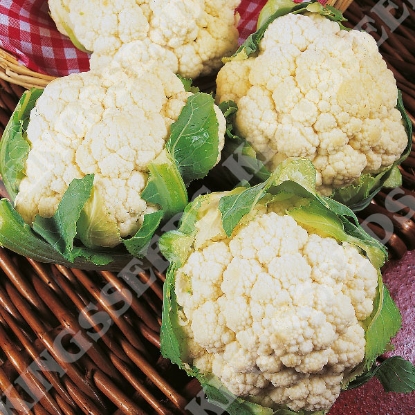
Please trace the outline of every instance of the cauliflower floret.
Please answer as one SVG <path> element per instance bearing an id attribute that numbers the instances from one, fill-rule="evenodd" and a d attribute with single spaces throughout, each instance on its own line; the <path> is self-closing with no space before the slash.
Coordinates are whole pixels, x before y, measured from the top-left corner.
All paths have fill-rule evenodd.
<path id="1" fill-rule="evenodd" d="M 401 155 L 407 144 L 407 137 L 400 112 L 396 108 L 398 93 L 395 80 L 378 50 L 375 40 L 367 32 L 341 30 L 338 24 L 315 13 L 307 15 L 288 14 L 277 19 L 269 25 L 260 43 L 258 55 L 244 60 L 230 61 L 220 70 L 217 79 L 217 102 L 233 99 L 238 106 L 235 121 L 236 131 L 250 142 L 271 170 L 288 157 L 304 157 L 312 161 L 317 170 L 317 187 L 321 193 L 329 195 L 334 189 L 348 185 L 365 173 L 377 173 L 391 166 Z"/>
<path id="2" fill-rule="evenodd" d="M 98 53 L 114 53 L 122 44 L 134 39 L 145 39 L 149 28 L 147 17 L 140 6 L 145 5 L 148 1 L 125 0 L 119 1 L 108 1 L 104 2 L 97 0 L 91 0 L 86 3 L 81 1 L 73 0 L 49 0 L 49 6 L 51 15 L 56 24 L 59 31 L 64 34 L 70 36 L 71 32 L 84 48 L 91 52 L 95 51 Z"/>
<path id="3" fill-rule="evenodd" d="M 224 1 L 191 0 L 184 2 L 180 0 L 128 0 L 103 2 L 98 0 L 91 0 L 86 3 L 78 0 L 49 0 L 51 14 L 60 32 L 71 37 L 92 53 L 91 66 L 94 69 L 108 65 L 119 50 L 130 44 L 135 44 L 123 51 L 124 55 L 135 54 L 141 59 L 155 59 L 166 62 L 172 71 L 191 78 L 208 74 L 222 66 L 222 57 L 231 55 L 238 47 L 237 15 L 235 11 L 241 0 Z"/>
<path id="4" fill-rule="evenodd" d="M 255 395 L 261 392 L 270 382 L 260 373 L 240 371 L 235 371 L 233 367 L 228 364 L 220 354 L 216 354 L 213 359 L 212 366 L 212 373 L 218 377 L 226 386 L 231 392 L 238 396 Z"/>
<path id="5" fill-rule="evenodd" d="M 37 214 L 50 218 L 55 212 L 64 193 L 73 179 L 79 179 L 88 174 L 94 174 L 94 196 L 100 200 L 95 206 L 102 210 L 100 217 L 104 217 L 118 232 L 109 232 L 103 246 L 114 246 L 120 242 L 120 238 L 134 235 L 143 223 L 144 215 L 157 211 L 158 207 L 146 202 L 141 196 L 148 180 L 148 166 L 161 153 L 170 134 L 170 126 L 177 118 L 191 93 L 186 92 L 180 79 L 169 69 L 154 62 L 150 65 L 138 65 L 131 67 L 114 66 L 64 77 L 51 82 L 44 90 L 31 113 L 27 131 L 27 138 L 31 146 L 25 168 L 25 176 L 21 182 L 14 206 L 28 224 L 32 222 Z M 219 154 L 224 143 L 225 120 L 219 109 L 215 108 L 219 129 Z"/>
<path id="6" fill-rule="evenodd" d="M 177 57 L 172 51 L 168 50 L 161 46 L 152 42 L 150 39 L 146 38 L 143 40 L 135 40 L 122 45 L 113 55 L 101 55 L 94 53 L 91 55 L 90 64 L 91 69 L 98 69 L 105 66 L 119 66 L 123 68 L 142 66 L 152 66 L 154 62 L 160 62 L 176 74 L 178 71 L 178 61 Z"/>
<path id="7" fill-rule="evenodd" d="M 189 356 L 197 356 L 192 363 L 205 373 L 213 373 L 232 393 L 269 406 L 286 405 L 291 409 L 312 411 L 328 409 L 339 395 L 344 373 L 358 365 L 365 356 L 365 332 L 360 323 L 372 312 L 378 277 L 376 268 L 351 245 L 309 232 L 290 217 L 269 204 L 264 211 L 260 211 L 247 222 L 237 227 L 231 236 L 196 248 L 176 274 L 175 289 L 178 305 L 187 318 L 180 322 L 186 326 L 185 333 L 190 331 Z"/>
<path id="8" fill-rule="evenodd" d="M 179 304 L 184 304 L 184 311 L 190 320 L 192 317 L 192 311 L 205 302 L 208 298 L 218 298 L 224 270 L 231 258 L 227 245 L 222 242 L 215 242 L 202 251 L 197 251 L 178 272 L 176 278 L 176 293 Z M 195 284 L 202 289 L 194 291 L 192 287 Z M 190 285 L 189 275 L 192 275 L 193 284 Z"/>
<path id="9" fill-rule="evenodd" d="M 317 411 L 321 408 L 328 408 L 333 404 L 334 400 L 340 393 L 340 386 L 342 378 L 342 375 L 316 375 L 316 376 L 303 379 L 299 382 L 290 387 L 278 387 L 269 391 L 270 397 L 273 402 L 277 402 L 283 405 L 285 404 L 291 409 L 295 411 L 304 410 L 313 411 Z"/>

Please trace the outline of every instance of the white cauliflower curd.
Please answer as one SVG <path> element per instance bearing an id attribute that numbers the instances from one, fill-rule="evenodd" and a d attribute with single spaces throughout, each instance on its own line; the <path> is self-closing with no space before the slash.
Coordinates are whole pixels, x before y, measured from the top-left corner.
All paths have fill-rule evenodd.
<path id="1" fill-rule="evenodd" d="M 145 215 L 159 210 L 159 206 L 144 199 L 142 193 L 148 183 L 149 167 L 163 151 L 170 135 L 172 123 L 176 121 L 192 93 L 186 92 L 182 82 L 172 71 L 161 65 L 154 64 L 150 67 L 137 65 L 133 68 L 110 68 L 70 75 L 53 81 L 45 89 L 31 112 L 27 130 L 27 140 L 30 146 L 24 172 L 15 201 L 15 207 L 27 223 L 31 224 L 37 215 L 48 218 L 54 215 L 65 192 L 72 181 L 90 174 L 94 174 L 94 191 L 95 205 L 91 214 L 91 220 L 98 228 L 99 245 L 111 247 L 118 244 L 122 238 L 134 235 L 143 223 Z M 213 120 L 217 123 L 218 145 L 212 151 L 219 155 L 224 142 L 225 120 L 220 110 L 214 106 Z M 107 229 L 99 230 L 103 223 L 113 224 Z M 176 183 L 171 180 L 172 193 Z M 198 114 L 197 107 L 192 113 Z"/>
<path id="2" fill-rule="evenodd" d="M 193 364 L 204 373 L 213 373 L 235 395 L 252 398 L 266 406 L 286 405 L 293 410 L 315 411 L 329 408 L 339 395 L 344 375 L 362 361 L 365 351 L 365 332 L 361 324 L 371 313 L 378 280 L 377 269 L 351 245 L 338 243 L 335 239 L 309 233 L 290 216 L 274 212 L 271 205 L 266 212 L 260 210 L 247 225 L 242 225 L 228 238 L 224 236 L 192 252 L 183 266 L 177 270 L 175 288 L 182 326 L 190 339 L 188 353 Z"/>
<path id="3" fill-rule="evenodd" d="M 396 109 L 398 92 L 395 79 L 379 52 L 376 42 L 368 33 L 355 30 L 342 30 L 337 22 L 332 21 L 317 13 L 297 14 L 290 13 L 275 19 L 268 27 L 259 45 L 258 53 L 244 59 L 233 58 L 220 70 L 217 79 L 217 102 L 232 100 L 239 106 L 234 123 L 237 133 L 247 139 L 266 162 L 271 171 L 284 160 L 290 157 L 303 157 L 312 161 L 317 170 L 317 184 L 319 192 L 328 195 L 335 189 L 351 184 L 364 174 L 374 174 L 384 171 L 400 158 L 407 145 L 408 140 L 400 111 Z"/>
<path id="4" fill-rule="evenodd" d="M 86 2 L 77 0 L 50 0 L 49 5 L 52 17 L 56 23 L 58 30 L 72 39 L 76 45 L 80 44 L 87 50 L 92 52 L 91 69 L 107 65 L 116 53 L 123 45 L 138 42 L 139 46 L 134 47 L 140 55 L 139 49 L 144 45 L 140 41 L 149 41 L 156 48 L 160 48 L 164 60 L 168 61 L 172 70 L 186 77 L 194 78 L 200 75 L 207 75 L 222 65 L 221 58 L 233 53 L 238 46 L 237 15 L 235 11 L 241 0 L 226 1 L 222 0 L 140 0 L 104 1 L 94 0 Z"/>
<path id="5" fill-rule="evenodd" d="M 380 243 L 365 233 L 351 209 L 317 193 L 315 186 L 316 171 L 310 160 L 293 158 L 282 162 L 267 180 L 254 186 L 242 186 L 221 193 L 215 192 L 197 197 L 185 209 L 178 229 L 163 234 L 159 242 L 160 250 L 170 262 L 164 285 L 164 297 L 161 331 L 161 353 L 199 381 L 210 401 L 233 415 L 248 414 L 269 415 L 291 413 L 323 415 L 328 412 L 342 390 L 364 383 L 370 370 L 378 367 L 374 362 L 387 348 L 401 324 L 400 314 L 382 281 L 380 270 L 386 259 L 386 251 Z"/>

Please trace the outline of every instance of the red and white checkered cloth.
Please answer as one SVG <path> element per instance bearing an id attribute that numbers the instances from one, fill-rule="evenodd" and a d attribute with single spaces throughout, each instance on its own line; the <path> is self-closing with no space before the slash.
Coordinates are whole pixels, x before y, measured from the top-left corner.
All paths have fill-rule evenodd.
<path id="1" fill-rule="evenodd" d="M 54 76 L 62 76 L 74 72 L 89 70 L 89 63 L 88 56 L 74 47 L 69 39 L 60 34 L 49 15 L 47 0 L 0 0 L 0 47 L 16 57 L 20 63 L 37 72 L 45 73 Z"/>
<path id="2" fill-rule="evenodd" d="M 15 56 L 19 62 L 34 71 L 55 76 L 63 76 L 73 72 L 85 71 L 89 69 L 89 60 L 87 54 L 76 49 L 72 44 L 70 40 L 58 32 L 54 23 L 49 15 L 47 0 L 0 0 L 0 47 Z M 256 0 L 252 1 L 242 0 L 238 10 L 241 17 L 239 22 L 240 42 L 255 30 L 257 17 L 266 0 Z"/>
<path id="3" fill-rule="evenodd" d="M 237 10 L 240 15 L 240 20 L 238 25 L 239 35 L 239 43 L 241 43 L 252 33 L 256 30 L 256 26 L 259 13 L 264 6 L 268 0 L 258 0 L 252 1 L 242 0 L 240 5 Z"/>

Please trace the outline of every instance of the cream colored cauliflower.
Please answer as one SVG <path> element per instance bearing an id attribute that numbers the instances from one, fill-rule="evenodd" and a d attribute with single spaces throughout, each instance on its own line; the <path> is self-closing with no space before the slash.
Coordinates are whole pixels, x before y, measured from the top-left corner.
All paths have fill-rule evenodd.
<path id="1" fill-rule="evenodd" d="M 134 235 L 143 223 L 144 215 L 156 211 L 159 207 L 145 201 L 140 195 L 147 184 L 149 172 L 148 166 L 160 155 L 170 135 L 170 127 L 177 119 L 191 94 L 186 92 L 180 79 L 169 68 L 154 63 L 151 67 L 137 65 L 133 68 L 109 67 L 99 71 L 90 71 L 53 80 L 44 90 L 31 113 L 27 131 L 27 138 L 30 148 L 25 168 L 25 176 L 21 182 L 14 206 L 27 223 L 31 224 L 37 214 L 50 218 L 55 212 L 64 193 L 73 179 L 79 179 L 89 174 L 94 174 L 94 194 L 104 214 L 97 217 L 98 223 L 107 221 L 115 226 L 116 232 L 107 232 L 102 235 L 103 246 L 113 246 L 118 244 L 122 238 Z M 219 155 L 224 143 L 225 120 L 219 109 L 214 107 L 218 125 Z"/>
<path id="2" fill-rule="evenodd" d="M 187 1 L 177 0 L 141 0 L 103 1 L 95 0 L 85 2 L 77 0 L 50 0 L 49 5 L 52 16 L 60 32 L 71 37 L 75 44 L 80 43 L 84 48 L 92 53 L 91 69 L 108 65 L 117 51 L 124 45 L 134 42 L 147 40 L 160 47 L 167 61 L 172 63 L 172 70 L 184 76 L 193 78 L 211 73 L 222 65 L 221 58 L 232 54 L 238 46 L 237 16 L 235 11 L 241 0 L 226 1 L 222 0 L 191 0 Z"/>
<path id="3" fill-rule="evenodd" d="M 277 18 L 269 25 L 259 45 L 259 54 L 244 60 L 231 60 L 220 70 L 217 79 L 217 102 L 233 100 L 238 106 L 235 122 L 237 132 L 248 140 L 261 155 L 271 170 L 288 157 L 303 157 L 312 161 L 317 170 L 318 191 L 328 195 L 334 189 L 348 185 L 365 173 L 377 173 L 383 171 L 399 159 L 407 144 L 407 137 L 400 112 L 396 109 L 398 94 L 395 80 L 378 50 L 375 40 L 366 32 L 341 30 L 339 24 L 315 13 L 306 15 L 290 14 Z"/>
<path id="4" fill-rule="evenodd" d="M 231 237 L 219 232 L 209 232 L 210 243 L 200 245 L 191 252 L 186 262 L 176 271 L 175 290 L 180 311 L 180 324 L 189 338 L 187 353 L 189 361 L 203 373 L 214 373 L 230 392 L 258 403 L 275 408 L 279 405 L 286 405 L 293 410 L 317 411 L 330 408 L 339 394 L 344 376 L 363 360 L 365 352 L 365 332 L 361 323 L 371 314 L 378 281 L 378 271 L 354 246 L 312 233 L 297 224 L 293 218 L 281 212 L 277 205 L 270 204 L 253 213 L 235 229 Z"/>

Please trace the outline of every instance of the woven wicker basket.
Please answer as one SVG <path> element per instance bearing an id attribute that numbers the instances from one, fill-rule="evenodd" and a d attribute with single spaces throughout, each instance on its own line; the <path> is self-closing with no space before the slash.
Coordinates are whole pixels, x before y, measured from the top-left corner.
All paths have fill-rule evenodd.
<path id="1" fill-rule="evenodd" d="M 54 77 L 33 71 L 18 63 L 17 59 L 13 55 L 2 49 L 0 49 L 0 78 L 10 83 L 19 85 L 29 89 L 33 87 L 44 88 Z"/>
<path id="2" fill-rule="evenodd" d="M 190 379 L 174 365 L 160 356 L 159 332 L 161 320 L 163 274 L 155 270 L 143 272 L 137 264 L 131 264 L 129 271 L 117 275 L 107 271 L 87 272 L 51 264 L 41 264 L 0 247 L 0 387 L 3 405 L 25 414 L 94 414 L 157 414 L 161 415 L 195 413 L 186 411 L 186 407 L 201 390 L 198 382 Z M 415 122 L 415 79 L 408 80 L 407 71 L 413 76 L 415 53 L 413 39 L 414 15 L 411 10 L 410 20 L 390 35 L 388 41 L 382 44 L 381 50 L 395 74 L 411 119 Z M 4 128 L 24 88 L 45 86 L 52 78 L 24 69 L 7 53 L 0 51 L 0 130 Z M 399 258 L 409 249 L 415 249 L 415 216 L 413 208 L 397 200 L 393 216 L 384 207 L 387 191 L 378 194 L 375 202 L 359 214 L 362 220 L 376 212 L 391 216 L 395 227 L 393 234 L 388 235 L 388 246 L 392 257 Z M 370 10 L 374 3 L 364 0 L 352 2 L 345 14 L 352 28 L 366 15 L 374 19 L 379 27 L 380 21 Z M 415 151 L 401 167 L 404 180 L 402 192 L 415 197 Z M 371 224 L 373 231 L 383 238 L 384 230 Z M 200 415 L 209 413 L 200 408 Z M 373 408 L 372 415 L 380 415 Z"/>

